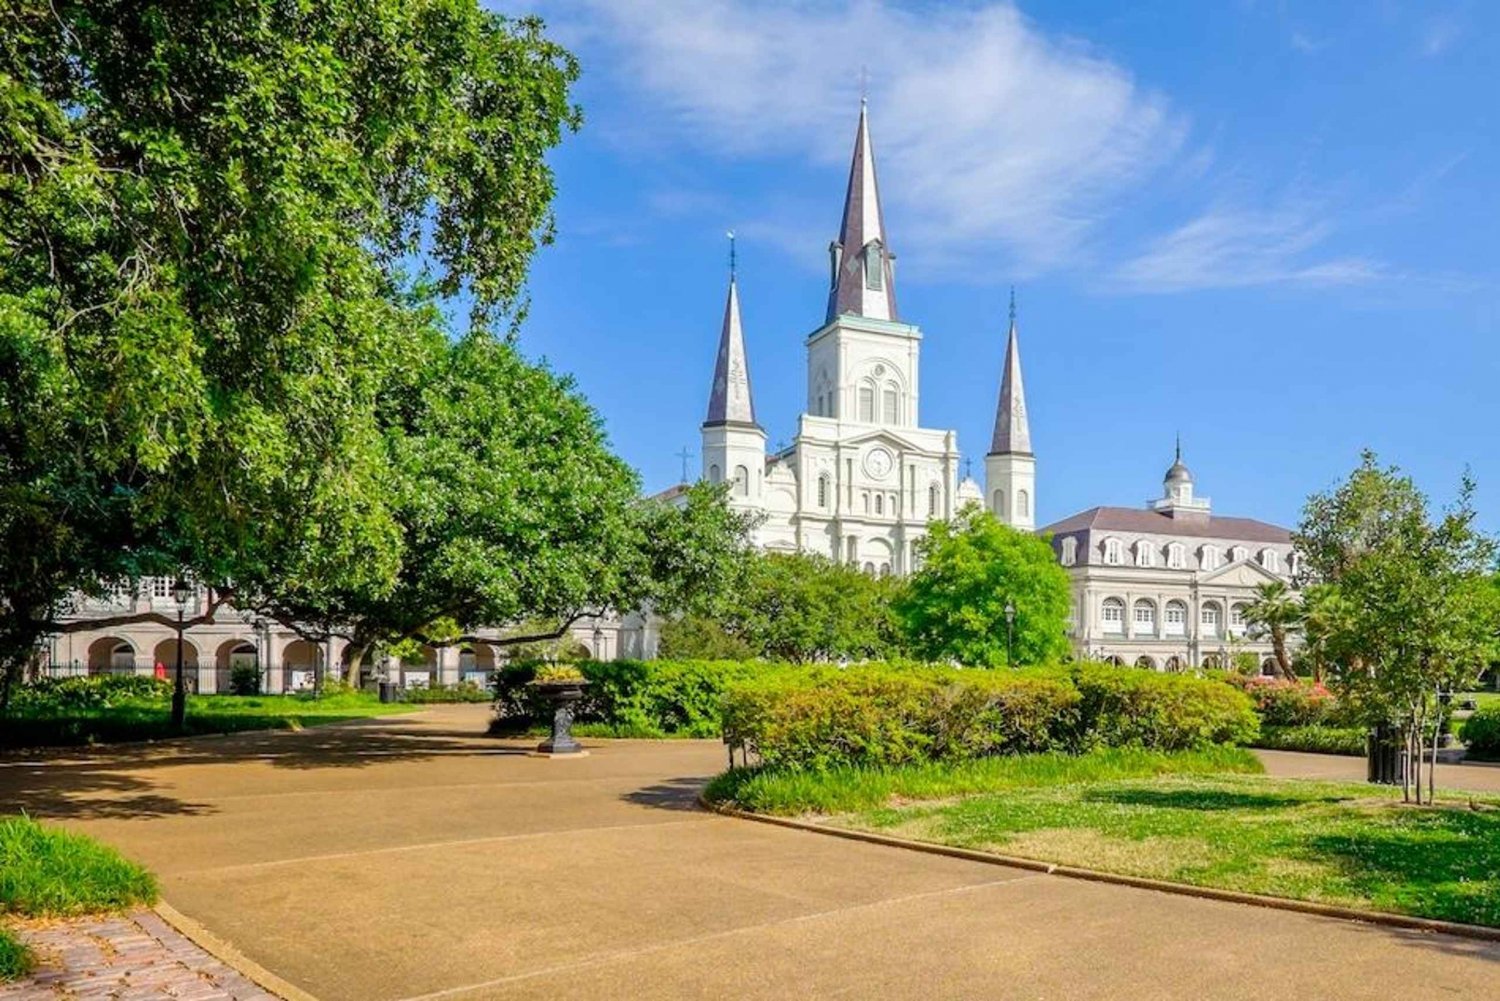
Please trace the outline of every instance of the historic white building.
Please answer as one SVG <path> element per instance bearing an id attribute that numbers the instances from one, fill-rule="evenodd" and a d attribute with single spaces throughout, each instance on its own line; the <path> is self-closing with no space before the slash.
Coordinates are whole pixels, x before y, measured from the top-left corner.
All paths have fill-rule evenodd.
<path id="1" fill-rule="evenodd" d="M 760 517 L 753 540 L 765 549 L 815 552 L 860 566 L 870 573 L 905 573 L 913 570 L 913 546 L 931 519 L 951 517 L 965 502 L 981 502 L 1005 523 L 1022 530 L 1036 531 L 1037 476 L 1024 389 L 1013 297 L 993 433 L 984 464 L 985 488 L 958 475 L 960 457 L 955 431 L 921 428 L 918 409 L 921 331 L 897 313 L 894 261 L 881 210 L 866 108 L 861 107 L 839 237 L 831 244 L 828 301 L 823 323 L 806 338 L 807 398 L 791 446 L 768 454 L 765 432 L 757 421 L 735 274 L 731 271 L 707 414 L 702 426 L 703 477 L 714 483 L 731 482 L 731 504 Z M 1097 507 L 1043 528 L 1074 583 L 1072 635 L 1078 656 L 1163 669 L 1228 663 L 1237 652 L 1270 658 L 1270 644 L 1248 634 L 1243 616 L 1259 582 L 1290 579 L 1295 559 L 1288 530 L 1251 519 L 1215 516 L 1207 498 L 1196 497 L 1179 449 L 1161 497 L 1140 509 Z"/>
<path id="2" fill-rule="evenodd" d="M 830 246 L 830 277 L 827 307 L 822 323 L 807 336 L 807 400 L 790 447 L 768 455 L 765 432 L 757 421 L 743 336 L 736 277 L 731 273 L 707 415 L 702 425 L 702 475 L 711 482 L 732 482 L 731 504 L 761 516 L 754 540 L 766 549 L 812 551 L 883 574 L 910 571 L 914 545 L 931 519 L 951 517 L 963 502 L 982 498 L 977 483 L 959 482 L 956 431 L 922 428 L 919 416 L 920 328 L 899 317 L 895 288 L 895 265 L 882 215 L 866 111 L 862 105 L 839 235 Z"/>

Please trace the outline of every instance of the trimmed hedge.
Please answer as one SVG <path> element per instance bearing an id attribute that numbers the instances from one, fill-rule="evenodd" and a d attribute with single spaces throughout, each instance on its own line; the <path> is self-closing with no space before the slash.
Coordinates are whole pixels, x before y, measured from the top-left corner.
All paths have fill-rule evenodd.
<path id="1" fill-rule="evenodd" d="M 853 668 L 801 676 L 765 678 L 732 686 L 725 698 L 724 733 L 728 743 L 753 750 L 770 768 L 824 770 L 836 767 L 882 767 L 928 760 L 959 761 L 992 755 L 1057 750 L 1076 751 L 1098 746 L 1133 746 L 1170 750 L 1253 741 L 1259 726 L 1248 697 L 1214 680 L 1090 664 L 1069 669 L 999 670 Z"/>
<path id="2" fill-rule="evenodd" d="M 12 707 L 18 714 L 51 711 L 66 711 L 104 708 L 125 700 L 145 700 L 168 701 L 173 693 L 173 681 L 149 675 L 122 674 L 114 675 L 73 676 L 58 678 L 42 678 L 30 684 L 18 686 L 12 692 Z"/>
<path id="3" fill-rule="evenodd" d="M 1311 726 L 1263 726 L 1255 743 L 1256 747 L 1279 750 L 1360 756 L 1366 753 L 1366 729 L 1359 727 Z"/>
<path id="4" fill-rule="evenodd" d="M 1459 736 L 1466 745 L 1468 755 L 1477 759 L 1500 759 L 1500 704 L 1491 704 L 1476 710 L 1462 725 Z"/>

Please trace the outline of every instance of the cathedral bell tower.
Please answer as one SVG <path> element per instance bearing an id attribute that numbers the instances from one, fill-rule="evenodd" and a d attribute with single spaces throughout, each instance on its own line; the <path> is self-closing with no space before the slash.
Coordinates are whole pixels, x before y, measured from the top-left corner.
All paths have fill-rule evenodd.
<path id="1" fill-rule="evenodd" d="M 746 352 L 744 344 L 735 267 L 733 238 L 730 234 L 730 278 L 707 415 L 701 427 L 701 448 L 704 478 L 715 484 L 731 482 L 730 503 L 737 508 L 760 507 L 764 489 L 766 433 L 756 421 Z"/>
<path id="2" fill-rule="evenodd" d="M 1019 530 L 1032 531 L 1035 527 L 1035 458 L 1031 445 L 1020 362 L 1014 291 L 1011 292 L 1009 330 L 991 448 L 985 459 L 987 508 L 1001 521 Z"/>

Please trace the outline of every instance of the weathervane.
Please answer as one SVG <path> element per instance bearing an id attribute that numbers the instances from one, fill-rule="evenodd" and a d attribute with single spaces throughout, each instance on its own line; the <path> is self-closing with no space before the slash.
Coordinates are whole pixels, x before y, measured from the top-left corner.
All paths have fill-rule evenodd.
<path id="1" fill-rule="evenodd" d="M 860 68 L 860 98 L 862 107 L 867 105 L 869 76 L 867 66 L 862 64 Z"/>
<path id="2" fill-rule="evenodd" d="M 729 268 L 731 280 L 734 280 L 736 273 L 736 257 L 735 234 L 732 229 L 726 233 L 729 243 Z"/>

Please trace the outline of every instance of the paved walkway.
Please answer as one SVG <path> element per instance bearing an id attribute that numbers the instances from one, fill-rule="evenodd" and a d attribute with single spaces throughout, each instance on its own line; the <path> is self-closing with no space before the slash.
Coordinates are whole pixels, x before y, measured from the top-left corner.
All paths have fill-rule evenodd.
<path id="1" fill-rule="evenodd" d="M 118 1001 L 277 1001 L 274 997 L 179 934 L 152 911 L 144 910 L 117 917 L 13 924 L 43 961 L 35 975 L 20 982 L 0 986 L 0 1001 L 68 1001 L 85 998 Z"/>
<path id="2" fill-rule="evenodd" d="M 413 716 L 290 733 L 253 735 L 0 766 L 0 801 L 111 841 L 160 874 L 166 900 L 268 968 L 325 1001 L 403 1001 L 589 997 L 696 998 L 1222 998 L 1417 999 L 1492 997 L 1500 970 L 1500 946 L 1081 881 L 848 841 L 705 814 L 693 808 L 702 780 L 723 766 L 717 742 L 601 742 L 581 761 L 526 758 L 521 746 L 481 738 L 486 707 L 444 707 Z"/>

